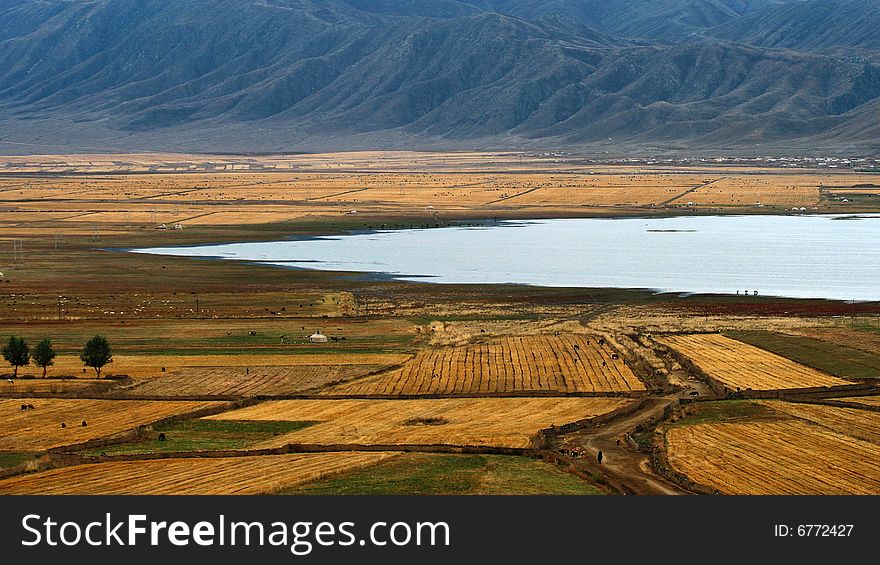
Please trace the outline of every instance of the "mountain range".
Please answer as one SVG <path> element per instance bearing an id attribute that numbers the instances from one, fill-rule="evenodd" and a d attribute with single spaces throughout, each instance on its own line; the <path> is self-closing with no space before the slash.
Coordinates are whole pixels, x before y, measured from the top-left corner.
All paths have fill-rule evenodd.
<path id="1" fill-rule="evenodd" d="M 556 148 L 608 153 L 660 151 L 810 153 L 822 151 L 870 154 L 880 149 L 880 0 L 32 0 L 0 0 L 0 153 L 124 150 L 254 152 L 373 148 L 486 149 Z"/>

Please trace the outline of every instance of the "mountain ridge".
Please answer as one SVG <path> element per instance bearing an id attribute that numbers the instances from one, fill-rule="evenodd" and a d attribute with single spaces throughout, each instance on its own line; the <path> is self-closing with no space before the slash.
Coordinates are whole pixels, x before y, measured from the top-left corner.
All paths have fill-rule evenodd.
<path id="1" fill-rule="evenodd" d="M 0 0 L 0 153 L 54 147 L 124 149 L 250 151 L 379 148 L 503 148 L 562 147 L 594 150 L 691 149 L 703 151 L 736 149 L 874 151 L 880 146 L 875 109 L 880 103 L 880 27 L 873 27 L 880 6 L 852 0 L 825 0 L 821 10 L 814 0 L 571 0 L 438 0 L 430 2 L 407 0 L 196 0 L 184 3 L 167 0 L 43 0 L 27 3 Z M 839 32 L 848 20 L 858 22 L 850 37 Z"/>

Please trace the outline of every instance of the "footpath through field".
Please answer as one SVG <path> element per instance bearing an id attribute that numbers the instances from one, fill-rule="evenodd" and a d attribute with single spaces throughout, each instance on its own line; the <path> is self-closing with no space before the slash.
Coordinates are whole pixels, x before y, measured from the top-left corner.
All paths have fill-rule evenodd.
<path id="1" fill-rule="evenodd" d="M 681 495 L 689 493 L 671 482 L 651 472 L 651 463 L 647 454 L 634 451 L 624 442 L 617 443 L 618 438 L 631 431 L 641 423 L 660 418 L 667 407 L 675 402 L 683 393 L 664 396 L 647 398 L 642 408 L 634 412 L 609 421 L 594 428 L 579 431 L 567 436 L 570 444 L 587 449 L 592 461 L 596 461 L 598 450 L 603 452 L 603 460 L 601 467 L 607 475 L 639 495 Z"/>

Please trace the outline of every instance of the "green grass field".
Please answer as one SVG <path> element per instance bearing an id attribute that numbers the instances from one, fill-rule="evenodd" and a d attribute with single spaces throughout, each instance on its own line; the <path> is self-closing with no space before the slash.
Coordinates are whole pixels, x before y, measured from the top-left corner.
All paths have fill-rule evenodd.
<path id="1" fill-rule="evenodd" d="M 604 494 L 598 488 L 545 462 L 525 457 L 490 455 L 413 454 L 405 454 L 364 469 L 360 469 L 313 482 L 279 493 L 297 495 L 538 495 L 589 495 Z"/>
<path id="2" fill-rule="evenodd" d="M 211 420 L 195 419 L 157 427 L 149 437 L 139 441 L 83 451 L 81 455 L 108 455 L 202 451 L 244 449 L 256 443 L 287 433 L 305 428 L 314 424 L 310 422 Z M 158 441 L 158 433 L 165 433 L 166 441 Z"/>
<path id="3" fill-rule="evenodd" d="M 16 467 L 22 464 L 26 461 L 34 457 L 35 453 L 21 452 L 8 452 L 6 453 L 0 453 L 0 469 Z"/>
<path id="4" fill-rule="evenodd" d="M 757 419 L 778 418 L 779 414 L 771 409 L 748 400 L 724 400 L 726 401 L 700 402 L 687 405 L 687 415 L 675 422 L 668 423 L 666 427 L 675 427 L 711 423 L 729 423 L 753 421 Z"/>
<path id="5" fill-rule="evenodd" d="M 737 331 L 725 333 L 727 336 L 744 342 L 840 377 L 857 379 L 870 378 L 880 378 L 880 355 L 808 337 L 786 335 L 764 331 Z"/>

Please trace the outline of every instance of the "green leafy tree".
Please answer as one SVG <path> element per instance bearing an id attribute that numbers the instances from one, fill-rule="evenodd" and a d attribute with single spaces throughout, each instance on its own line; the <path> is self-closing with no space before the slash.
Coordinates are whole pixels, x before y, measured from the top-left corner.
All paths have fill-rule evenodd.
<path id="1" fill-rule="evenodd" d="M 100 378 L 102 368 L 113 361 L 110 345 L 103 336 L 97 335 L 87 342 L 80 357 L 85 366 L 94 368 L 96 372 L 97 378 Z"/>
<path id="2" fill-rule="evenodd" d="M 3 347 L 2 353 L 5 360 L 13 366 L 13 378 L 17 377 L 17 372 L 19 367 L 26 366 L 30 363 L 30 353 L 29 348 L 26 342 L 23 338 L 13 336 L 9 338 L 7 345 Z"/>
<path id="3" fill-rule="evenodd" d="M 47 377 L 46 376 L 47 367 L 54 365 L 54 360 L 57 355 L 51 343 L 50 339 L 46 338 L 39 342 L 34 349 L 32 357 L 35 364 L 43 369 L 43 378 Z"/>

